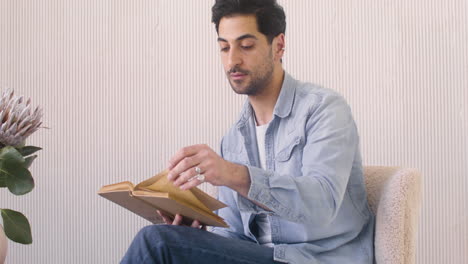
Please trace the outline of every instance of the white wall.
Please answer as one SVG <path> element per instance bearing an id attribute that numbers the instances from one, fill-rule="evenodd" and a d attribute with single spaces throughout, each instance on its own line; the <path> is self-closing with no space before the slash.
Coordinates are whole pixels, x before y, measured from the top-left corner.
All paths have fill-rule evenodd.
<path id="1" fill-rule="evenodd" d="M 51 129 L 42 129 L 31 137 L 29 143 L 44 147 L 32 168 L 37 187 L 24 197 L 15 197 L 4 189 L 0 190 L 0 207 L 22 211 L 29 217 L 33 230 L 33 245 L 25 246 L 10 242 L 7 263 L 117 263 L 137 230 L 148 223 L 95 195 L 101 185 L 129 179 L 138 182 L 165 168 L 168 157 L 181 147 L 189 144 L 206 143 L 217 149 L 220 138 L 237 116 L 244 98 L 233 93 L 225 80 L 219 60 L 214 28 L 210 23 L 210 11 L 213 1 L 151 0 L 129 1 L 120 0 L 82 1 L 36 0 L 0 0 L 0 88 L 11 87 L 21 94 L 32 97 L 33 103 L 42 105 L 45 111 L 44 124 Z M 433 0 L 289 1 L 283 0 L 288 22 L 285 67 L 295 77 L 324 85 L 342 93 L 350 102 L 361 133 L 362 149 L 365 164 L 398 165 L 419 168 L 424 176 L 424 201 L 419 229 L 418 264 L 466 263 L 468 243 L 468 107 L 468 2 L 464 0 L 440 1 Z"/>

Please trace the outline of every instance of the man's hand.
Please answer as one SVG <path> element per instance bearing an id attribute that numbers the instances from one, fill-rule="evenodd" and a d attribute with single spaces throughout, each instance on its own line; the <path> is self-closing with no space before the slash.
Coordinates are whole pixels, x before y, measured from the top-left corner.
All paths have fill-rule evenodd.
<path id="1" fill-rule="evenodd" d="M 205 177 L 205 181 L 217 186 L 226 186 L 238 192 L 242 195 L 246 196 L 250 187 L 250 178 L 247 167 L 229 162 L 220 157 L 216 152 L 206 145 L 202 144 L 185 147 L 180 150 L 169 160 L 168 175 L 169 180 L 174 181 L 174 185 L 178 186 L 184 190 L 194 187 L 203 183 L 195 177 L 198 175 L 195 168 L 200 168 L 201 172 Z"/>
<path id="2" fill-rule="evenodd" d="M 183 218 L 180 214 L 176 214 L 176 215 L 173 219 L 169 216 L 158 210 L 157 211 L 157 212 L 162 218 L 167 225 L 181 225 L 188 226 L 184 224 L 183 223 Z M 206 230 L 206 226 L 202 225 L 198 220 L 195 220 L 191 223 L 190 227 L 200 229 Z"/>

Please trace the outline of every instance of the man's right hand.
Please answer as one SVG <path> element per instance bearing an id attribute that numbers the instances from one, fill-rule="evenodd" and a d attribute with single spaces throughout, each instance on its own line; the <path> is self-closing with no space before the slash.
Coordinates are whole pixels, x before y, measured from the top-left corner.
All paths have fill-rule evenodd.
<path id="1" fill-rule="evenodd" d="M 171 217 L 161 211 L 157 210 L 157 212 L 162 218 L 167 225 L 180 225 L 189 226 L 184 223 L 183 222 L 183 218 L 180 214 L 176 214 L 174 218 Z M 200 229 L 206 230 L 206 226 L 202 225 L 198 220 L 194 220 L 191 224 L 190 227 Z"/>

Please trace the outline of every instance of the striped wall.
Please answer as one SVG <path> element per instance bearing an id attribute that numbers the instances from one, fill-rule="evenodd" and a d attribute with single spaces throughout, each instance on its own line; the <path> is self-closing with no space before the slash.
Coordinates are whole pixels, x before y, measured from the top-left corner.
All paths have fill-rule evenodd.
<path id="1" fill-rule="evenodd" d="M 141 181 L 166 167 L 167 158 L 184 145 L 205 143 L 217 150 L 221 136 L 236 118 L 244 98 L 233 93 L 226 82 L 219 59 L 215 32 L 210 22 L 210 9 L 213 1 L 151 0 L 126 1 L 122 0 L 79 1 L 63 0 L 0 0 L 0 88 L 11 87 L 45 109 L 44 124 L 48 127 L 31 136 L 29 143 L 44 147 L 32 168 L 37 187 L 25 196 L 15 197 L 4 189 L 0 189 L 0 207 L 23 211 L 31 221 L 34 241 L 29 247 L 9 242 L 7 263 L 117 263 L 138 229 L 148 223 L 95 195 L 101 185 L 125 180 Z M 421 169 L 424 177 L 424 195 L 418 239 L 417 262 L 421 264 L 464 263 L 468 261 L 468 23 L 468 2 L 464 0 L 440 1 L 431 0 L 395 1 L 371 0 L 329 1 L 283 0 L 288 22 L 285 67 L 293 76 L 337 90 L 349 100 L 359 127 L 364 161 L 369 165 L 399 165 Z M 214 191 L 209 185 L 204 190 Z"/>

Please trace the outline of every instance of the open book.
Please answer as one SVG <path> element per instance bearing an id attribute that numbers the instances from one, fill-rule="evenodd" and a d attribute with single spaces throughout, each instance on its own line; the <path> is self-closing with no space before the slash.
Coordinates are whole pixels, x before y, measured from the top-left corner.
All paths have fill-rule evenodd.
<path id="1" fill-rule="evenodd" d="M 190 225 L 192 221 L 196 219 L 205 225 L 213 226 L 228 227 L 224 220 L 213 212 L 214 211 L 227 206 L 224 203 L 220 202 L 201 190 L 195 187 L 188 190 L 182 190 L 175 186 L 167 178 L 167 170 L 166 170 L 147 180 L 135 185 L 128 181 L 103 186 L 98 192 L 99 195 L 139 215 L 153 223 L 163 223 L 162 219 L 156 211 L 159 210 L 173 218 L 177 213 L 183 216 L 185 223 Z"/>

